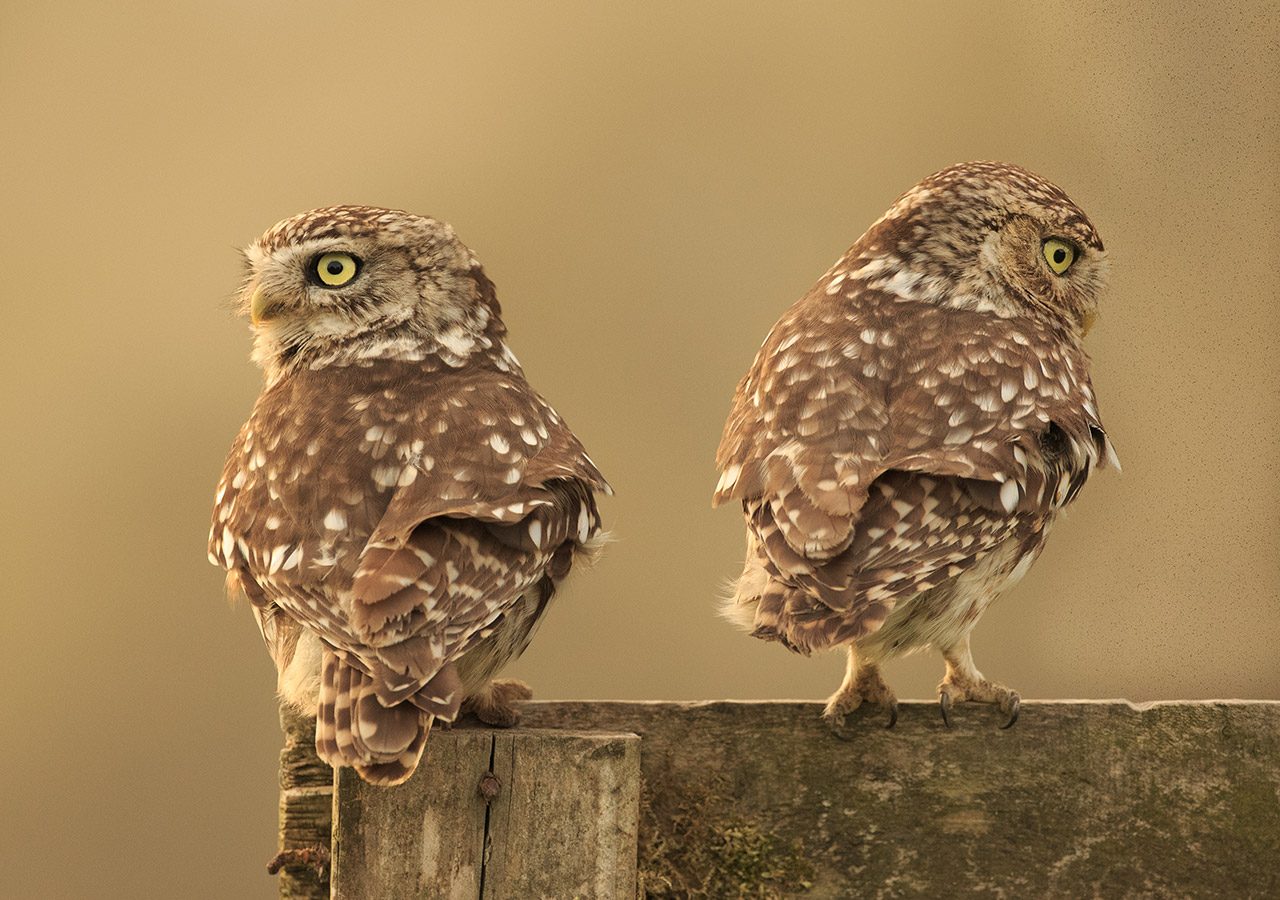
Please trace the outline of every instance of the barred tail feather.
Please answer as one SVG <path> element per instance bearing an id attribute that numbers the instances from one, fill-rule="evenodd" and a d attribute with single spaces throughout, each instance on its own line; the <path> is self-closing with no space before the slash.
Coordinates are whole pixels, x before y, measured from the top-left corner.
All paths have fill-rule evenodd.
<path id="1" fill-rule="evenodd" d="M 416 770 L 423 754 L 433 719 L 429 714 L 421 717 L 416 735 L 411 743 L 395 759 L 370 765 L 356 764 L 354 768 L 363 780 L 369 783 L 381 786 L 393 786 L 401 784 L 410 778 Z"/>
<path id="2" fill-rule="evenodd" d="M 323 661 L 316 727 L 316 753 L 334 768 L 351 766 L 368 782 L 383 785 L 395 785 L 407 780 L 415 770 L 423 753 L 433 718 L 408 701 L 385 707 L 379 702 L 372 677 L 348 664 L 326 648 Z"/>

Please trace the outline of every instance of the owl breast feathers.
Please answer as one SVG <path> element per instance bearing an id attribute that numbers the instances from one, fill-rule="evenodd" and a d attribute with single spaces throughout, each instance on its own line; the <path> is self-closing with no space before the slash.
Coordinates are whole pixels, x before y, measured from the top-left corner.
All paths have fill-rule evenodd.
<path id="1" fill-rule="evenodd" d="M 748 526 L 747 564 L 728 612 L 758 635 L 802 652 L 871 640 L 899 604 L 955 583 L 1000 547 L 1004 576 L 1018 577 L 1031 563 L 1056 512 L 1072 500 L 1094 467 L 1116 459 L 1099 417 L 1080 336 L 1092 320 L 1092 294 L 1102 275 L 1082 263 L 1076 293 L 1055 282 L 1042 257 L 1045 227 L 1100 257 L 1101 245 L 1089 224 L 1059 190 L 1020 169 L 996 164 L 972 164 L 941 172 L 904 196 L 773 328 L 736 392 L 717 456 L 721 475 L 714 502 L 741 501 Z M 985 575 L 988 593 L 1009 580 Z M 952 589 L 946 603 L 973 600 Z"/>
<path id="2" fill-rule="evenodd" d="M 507 346 L 492 285 L 445 225 L 405 214 L 364 208 L 335 208 L 285 222 L 252 248 L 251 304 L 271 314 L 258 322 L 258 354 L 268 371 L 268 383 L 236 439 L 218 485 L 209 556 L 250 599 L 279 669 L 284 698 L 317 713 L 317 749 L 333 765 L 352 765 L 371 782 L 396 783 L 408 777 L 418 762 L 433 718 L 455 719 L 465 699 L 483 694 L 495 670 L 525 647 L 557 584 L 567 575 L 576 554 L 591 551 L 602 529 L 593 494 L 609 487 L 562 418 L 531 389 Z M 309 268 L 338 253 L 350 254 L 366 285 L 354 280 L 343 297 L 313 283 Z M 387 289 L 413 292 L 410 297 L 386 297 Z"/>

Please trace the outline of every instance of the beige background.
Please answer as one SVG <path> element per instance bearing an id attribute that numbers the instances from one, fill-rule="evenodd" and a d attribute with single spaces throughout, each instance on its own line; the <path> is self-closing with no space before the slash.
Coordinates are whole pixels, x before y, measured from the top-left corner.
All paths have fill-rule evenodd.
<path id="1" fill-rule="evenodd" d="M 823 698 L 838 682 L 839 658 L 802 659 L 735 633 L 714 616 L 715 596 L 740 563 L 741 525 L 735 510 L 709 510 L 714 449 L 733 387 L 772 323 L 901 191 L 940 166 L 975 157 L 1016 161 L 1061 183 L 1092 217 L 1114 255 L 1114 285 L 1090 344 L 1101 403 L 1126 469 L 1093 479 L 1033 573 L 983 620 L 974 640 L 980 666 L 1030 697 L 1280 697 L 1279 417 L 1277 24 L 1273 8 L 1216 12 L 1005 5 L 854 9 L 855 4 L 396 3 L 365 7 L 257 1 L 192 4 L 5 4 L 0 14 L 4 481 L 0 870 L 9 896 L 270 897 L 277 737 L 270 666 L 246 610 L 229 610 L 204 548 L 211 494 L 226 448 L 259 389 L 246 328 L 225 307 L 240 275 L 236 249 L 284 215 L 336 201 L 397 206 L 451 220 L 497 282 L 517 351 L 534 383 L 574 425 L 619 492 L 605 510 L 618 539 L 603 563 L 564 595 L 516 672 L 547 698 Z M 918 656 L 889 667 L 901 696 L 932 697 L 940 660 Z"/>

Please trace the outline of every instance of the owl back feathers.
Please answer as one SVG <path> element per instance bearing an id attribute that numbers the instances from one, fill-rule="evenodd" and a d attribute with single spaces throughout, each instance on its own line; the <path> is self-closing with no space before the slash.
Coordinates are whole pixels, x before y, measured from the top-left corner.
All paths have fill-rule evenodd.
<path id="1" fill-rule="evenodd" d="M 1098 417 L 1084 352 L 1074 337 L 1043 322 L 915 301 L 868 289 L 841 303 L 820 284 L 777 323 L 738 388 L 717 456 L 721 477 L 713 502 L 742 501 L 749 531 L 747 568 L 735 601 L 756 634 L 805 651 L 852 640 L 877 630 L 899 600 L 958 576 L 1011 536 L 1037 533 L 1047 516 L 1072 500 L 1092 469 L 1115 458 Z"/>
<path id="2" fill-rule="evenodd" d="M 330 764 L 356 766 L 367 779 L 393 784 L 413 771 L 434 717 L 452 721 L 471 685 L 463 683 L 457 662 L 505 627 L 504 616 L 530 592 L 549 599 L 556 583 L 567 575 L 575 552 L 591 546 L 602 528 L 593 493 L 610 489 L 564 421 L 514 371 L 480 365 L 459 369 L 428 359 L 295 373 L 265 391 L 232 450 L 219 487 L 210 542 L 211 557 L 235 574 L 257 606 L 273 606 L 269 623 L 284 617 L 315 633 L 325 646 L 318 704 L 317 749 Z"/>

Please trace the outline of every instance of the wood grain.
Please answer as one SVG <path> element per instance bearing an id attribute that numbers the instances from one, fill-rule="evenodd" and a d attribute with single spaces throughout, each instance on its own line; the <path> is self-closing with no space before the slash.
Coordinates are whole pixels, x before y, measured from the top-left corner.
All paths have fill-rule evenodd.
<path id="1" fill-rule="evenodd" d="M 462 727 L 432 735 L 427 765 L 402 789 L 372 789 L 346 774 L 339 781 L 335 897 L 440 896 L 499 898 L 620 896 L 632 877 L 630 848 L 638 844 L 638 890 L 645 897 L 906 897 L 929 896 L 1280 897 L 1280 703 L 1260 701 L 1155 702 L 1025 702 L 1018 725 L 1001 732 L 995 710 L 964 704 L 953 713 L 955 728 L 944 729 L 934 703 L 904 702 L 896 729 L 884 730 L 882 713 L 859 714 L 853 741 L 839 742 L 822 726 L 817 703 L 734 703 L 535 702 L 524 705 L 522 725 L 507 731 Z M 625 774 L 639 756 L 639 834 L 627 821 L 636 782 Z M 433 859 L 447 859 L 443 880 L 416 880 Z M 478 783 L 492 770 L 498 783 L 487 810 Z"/>
<path id="2" fill-rule="evenodd" d="M 349 769 L 339 771 L 335 801 L 333 897 L 345 900 L 401 900 L 405 898 L 447 898 L 454 899 L 594 897 L 630 900 L 635 896 L 637 835 L 639 811 L 639 740 L 634 735 L 521 729 L 506 731 L 463 727 L 432 733 L 425 758 L 412 778 L 400 787 L 384 788 L 365 784 Z"/>
<path id="3" fill-rule="evenodd" d="M 329 897 L 328 866 L 322 863 L 329 851 L 332 816 L 333 779 L 331 768 L 317 757 L 314 750 L 314 719 L 301 716 L 288 707 L 281 707 L 280 718 L 285 740 L 280 756 L 279 850 L 284 851 L 302 851 L 307 859 L 321 862 L 289 862 L 280 867 L 278 873 L 281 900 L 322 900 Z"/>

